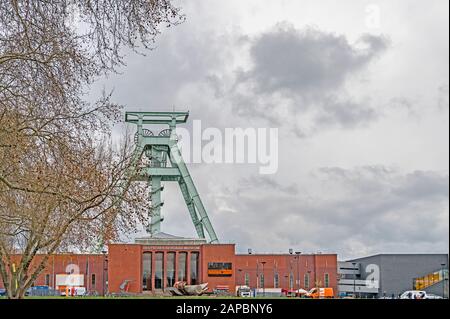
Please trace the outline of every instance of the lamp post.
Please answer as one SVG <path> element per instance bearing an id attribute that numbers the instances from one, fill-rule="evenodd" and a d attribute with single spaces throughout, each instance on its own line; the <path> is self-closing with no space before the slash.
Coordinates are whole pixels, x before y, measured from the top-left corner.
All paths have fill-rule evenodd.
<path id="1" fill-rule="evenodd" d="M 356 262 L 352 262 L 354 274 L 353 272 L 353 297 L 356 298 L 356 264 L 357 264 Z"/>
<path id="2" fill-rule="evenodd" d="M 446 263 L 441 263 L 441 267 L 443 268 L 441 268 L 443 279 L 443 298 L 446 298 L 446 284 L 447 278 L 445 270 L 446 270 Z"/>
<path id="3" fill-rule="evenodd" d="M 257 259 L 256 266 L 256 287 L 258 290 L 260 285 L 259 278 L 259 263 Z"/>
<path id="4" fill-rule="evenodd" d="M 294 289 L 293 276 L 294 276 L 293 273 L 292 265 L 292 261 L 290 258 L 289 263 L 289 290 L 293 290 Z M 292 280 L 292 284 L 291 282 Z"/>
<path id="5" fill-rule="evenodd" d="M 287 288 L 288 291 L 289 289 L 288 278 L 289 276 L 288 275 L 284 275 L 285 281 L 285 285 Z"/>
<path id="6" fill-rule="evenodd" d="M 307 271 L 308 275 L 308 285 L 307 289 L 310 289 L 310 284 L 311 278 L 310 273 L 311 275 L 311 270 L 309 270 Z"/>
<path id="7" fill-rule="evenodd" d="M 295 252 L 296 256 L 294 258 L 296 259 L 297 265 L 297 290 L 301 289 L 300 288 L 300 284 L 299 271 L 299 261 L 301 252 Z"/>
<path id="8" fill-rule="evenodd" d="M 263 276 L 262 285 L 263 293 L 263 297 L 265 297 L 265 282 L 264 269 L 264 265 L 267 263 L 264 261 L 261 262 L 262 266 L 262 278 Z"/>
<path id="9" fill-rule="evenodd" d="M 103 266 L 102 291 L 104 297 L 106 295 L 106 291 L 107 271 L 107 251 L 105 250 L 102 251 L 103 257 Z"/>
<path id="10" fill-rule="evenodd" d="M 238 279 L 238 286 L 242 285 L 241 284 L 242 270 L 243 269 L 237 269 L 239 274 Z"/>

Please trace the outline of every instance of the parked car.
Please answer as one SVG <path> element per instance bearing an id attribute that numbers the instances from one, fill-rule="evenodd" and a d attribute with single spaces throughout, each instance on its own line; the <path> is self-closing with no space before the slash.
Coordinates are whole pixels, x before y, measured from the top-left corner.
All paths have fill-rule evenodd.
<path id="1" fill-rule="evenodd" d="M 244 286 L 240 286 L 236 287 L 236 295 L 239 297 L 252 297 L 252 293 L 250 287 L 243 285 Z"/>
<path id="2" fill-rule="evenodd" d="M 0 296 L 6 296 L 6 289 L 1 288 L 0 291 Z"/>
<path id="3" fill-rule="evenodd" d="M 443 297 L 438 295 L 432 294 L 427 294 L 425 298 L 426 299 L 444 299 Z"/>
<path id="4" fill-rule="evenodd" d="M 306 295 L 306 297 L 315 299 L 334 298 L 334 293 L 333 288 L 331 288 L 327 287 L 329 288 L 312 288 Z"/>
<path id="5" fill-rule="evenodd" d="M 48 286 L 43 285 L 41 286 L 35 286 L 28 288 L 25 294 L 27 296 L 58 296 L 60 295 L 59 291 L 56 290 Z"/>
<path id="6" fill-rule="evenodd" d="M 400 299 L 426 299 L 427 294 L 425 291 L 415 290 L 411 290 L 409 291 L 405 291 L 400 297 Z"/>

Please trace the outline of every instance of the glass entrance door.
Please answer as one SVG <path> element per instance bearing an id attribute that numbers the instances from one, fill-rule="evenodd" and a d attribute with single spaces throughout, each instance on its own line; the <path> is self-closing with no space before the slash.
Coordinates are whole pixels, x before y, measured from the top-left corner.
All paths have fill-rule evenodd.
<path id="1" fill-rule="evenodd" d="M 142 265 L 142 272 L 143 270 L 142 279 L 142 290 L 144 291 L 148 291 L 152 290 L 152 253 L 150 252 L 145 252 L 144 254 L 143 252 Z"/>

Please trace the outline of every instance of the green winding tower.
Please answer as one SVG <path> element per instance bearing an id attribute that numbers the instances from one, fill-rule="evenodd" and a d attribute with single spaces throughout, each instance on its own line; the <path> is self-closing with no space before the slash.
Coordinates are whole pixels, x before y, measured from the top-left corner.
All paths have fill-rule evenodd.
<path id="1" fill-rule="evenodd" d="M 162 182 L 172 181 L 178 183 L 197 233 L 200 238 L 206 239 L 211 243 L 218 243 L 218 239 L 191 176 L 190 175 L 177 144 L 178 140 L 175 129 L 177 124 L 186 123 L 190 112 L 126 112 L 125 117 L 125 122 L 137 125 L 137 131 L 135 135 L 135 139 L 136 147 L 134 157 L 135 164 L 144 155 L 149 159 L 149 163 L 144 169 L 140 171 L 139 180 L 148 182 L 150 191 L 151 205 L 149 214 L 150 218 L 150 222 L 147 226 L 147 232 L 152 236 L 161 232 L 161 224 L 164 218 L 160 211 L 163 204 L 161 200 L 161 192 L 164 188 Z M 149 125 L 166 125 L 169 127 L 162 130 L 156 136 L 149 128 L 143 127 Z M 206 231 L 208 237 L 204 236 Z"/>

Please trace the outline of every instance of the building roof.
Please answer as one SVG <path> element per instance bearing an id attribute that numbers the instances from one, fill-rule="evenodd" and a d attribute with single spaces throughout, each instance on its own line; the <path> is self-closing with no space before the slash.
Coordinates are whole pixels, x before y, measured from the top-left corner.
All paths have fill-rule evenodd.
<path id="1" fill-rule="evenodd" d="M 180 237 L 182 236 L 177 236 L 163 232 L 159 232 L 152 236 L 152 238 L 170 239 L 190 239 L 192 238 Z"/>
<path id="2" fill-rule="evenodd" d="M 177 236 L 170 234 L 162 232 L 158 232 L 158 233 L 148 236 L 135 238 L 135 243 L 142 244 L 159 244 L 157 245 L 164 244 L 202 244 L 206 243 L 206 239 L 202 238 L 190 238 Z"/>
<path id="3" fill-rule="evenodd" d="M 363 259 L 378 257 L 382 257 L 385 256 L 389 257 L 414 256 L 445 256 L 449 257 L 447 253 L 380 253 L 378 254 L 377 254 L 366 256 L 350 259 L 345 260 L 344 262 L 348 262 L 357 261 Z"/>

